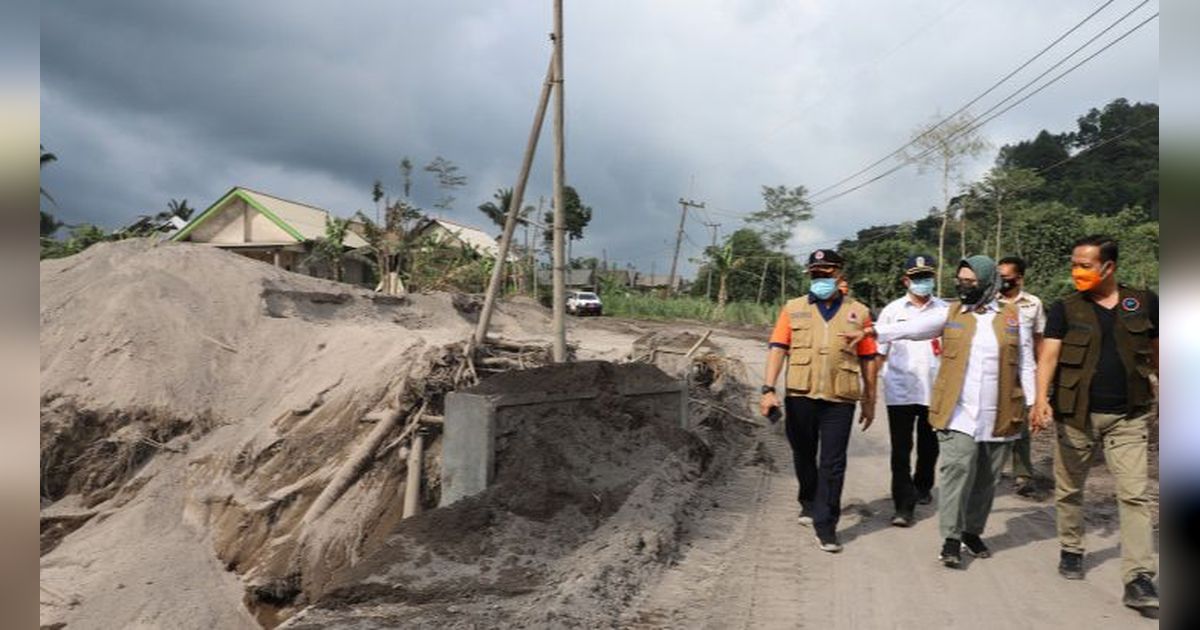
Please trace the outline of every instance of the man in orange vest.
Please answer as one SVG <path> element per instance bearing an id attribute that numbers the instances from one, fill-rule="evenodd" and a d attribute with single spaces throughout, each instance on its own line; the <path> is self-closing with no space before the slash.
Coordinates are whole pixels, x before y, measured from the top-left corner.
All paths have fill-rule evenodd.
<path id="1" fill-rule="evenodd" d="M 939 529 L 944 543 L 938 559 L 947 567 L 960 567 L 962 546 L 979 559 L 991 556 L 981 537 L 989 517 L 999 476 L 1011 452 L 1010 443 L 1020 435 L 1036 392 L 1032 328 L 1022 321 L 1015 304 L 1002 304 L 995 298 L 1000 284 L 995 262 L 989 256 L 975 255 L 962 260 L 956 273 L 959 300 L 944 308 L 925 310 L 903 322 L 867 327 L 859 336 L 847 335 L 849 342 L 856 342 L 863 335 L 876 335 L 882 344 L 901 339 L 922 340 L 943 337 L 941 362 L 932 393 L 928 420 L 937 432 L 940 457 L 938 489 Z"/>
<path id="2" fill-rule="evenodd" d="M 819 548 L 828 552 L 839 552 L 843 547 L 837 540 L 836 529 L 841 510 L 841 497 L 847 459 L 847 450 L 856 404 L 862 401 L 860 423 L 864 431 L 872 423 L 875 411 L 876 349 L 874 341 L 866 338 L 854 348 L 846 348 L 842 335 L 858 332 L 870 324 L 870 315 L 866 306 L 839 291 L 836 285 L 843 268 L 843 258 L 835 250 L 819 249 L 809 255 L 807 269 L 812 283 L 808 295 L 788 301 L 782 309 L 771 339 L 759 411 L 765 416 L 781 405 L 775 390 L 775 383 L 787 358 L 785 409 L 785 428 L 793 454 L 793 462 L 799 486 L 800 524 L 814 527 Z"/>
<path id="3" fill-rule="evenodd" d="M 1123 603 L 1147 617 L 1157 617 L 1159 611 L 1148 477 L 1148 424 L 1155 396 L 1149 376 L 1158 372 L 1158 296 L 1153 292 L 1136 289 L 1117 283 L 1118 244 L 1113 238 L 1097 235 L 1077 240 L 1071 255 L 1072 276 L 1077 292 L 1052 305 L 1048 314 L 1038 379 L 1035 433 L 1057 419 L 1055 458 L 1055 505 L 1061 549 L 1059 571 L 1067 579 L 1083 579 L 1084 537 L 1083 492 L 1097 442 L 1102 446 L 1106 465 L 1117 481 L 1123 580 L 1125 584 Z"/>

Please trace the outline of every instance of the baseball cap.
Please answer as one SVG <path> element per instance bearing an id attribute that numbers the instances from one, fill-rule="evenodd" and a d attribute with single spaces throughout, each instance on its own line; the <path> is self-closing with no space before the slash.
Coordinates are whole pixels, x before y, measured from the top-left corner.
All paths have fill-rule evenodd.
<path id="1" fill-rule="evenodd" d="M 921 254 L 907 257 L 904 268 L 905 270 L 905 275 L 912 275 L 920 273 L 931 273 L 936 272 L 936 259 L 932 256 Z"/>
<path id="2" fill-rule="evenodd" d="M 808 258 L 807 267 L 820 266 L 835 266 L 840 267 L 844 264 L 844 260 L 835 250 L 829 249 L 819 249 L 812 252 Z"/>

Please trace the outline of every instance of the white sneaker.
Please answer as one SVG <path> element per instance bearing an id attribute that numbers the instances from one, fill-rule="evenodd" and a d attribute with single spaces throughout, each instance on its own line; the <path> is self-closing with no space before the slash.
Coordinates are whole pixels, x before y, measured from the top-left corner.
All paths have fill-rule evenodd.
<path id="1" fill-rule="evenodd" d="M 801 526 L 811 527 L 813 523 L 812 517 L 806 514 L 802 513 L 798 517 L 797 521 Z"/>
<path id="2" fill-rule="evenodd" d="M 835 540 L 823 541 L 818 536 L 817 538 L 818 547 L 823 551 L 831 553 L 836 553 L 842 551 L 843 546 Z"/>

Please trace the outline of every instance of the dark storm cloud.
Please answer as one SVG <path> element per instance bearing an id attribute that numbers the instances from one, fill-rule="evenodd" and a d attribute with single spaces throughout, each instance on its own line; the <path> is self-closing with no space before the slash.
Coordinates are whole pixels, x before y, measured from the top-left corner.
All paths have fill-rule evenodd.
<path id="1" fill-rule="evenodd" d="M 67 221 L 93 221 L 112 226 L 183 196 L 200 208 L 237 183 L 322 205 L 343 214 L 370 207 L 370 183 L 380 177 L 393 193 L 399 187 L 398 161 L 409 154 L 421 165 L 438 154 L 453 159 L 471 179 L 450 216 L 482 225 L 486 222 L 474 208 L 498 187 L 512 185 L 548 59 L 549 2 L 396 3 L 242 2 L 89 2 L 83 0 L 42 4 L 42 139 L 61 159 L 43 173 Z M 1093 2 L 880 2 L 861 7 L 831 2 L 646 2 L 567 3 L 567 177 L 597 214 L 573 253 L 667 269 L 681 195 L 708 201 L 708 215 L 728 233 L 741 222 L 729 213 L 757 209 L 761 184 L 824 186 L 893 148 L 936 111 L 950 112 L 1095 7 Z M 995 145 L 1030 136 L 1042 128 L 1069 129 L 1076 115 L 1118 96 L 1155 101 L 1157 32 L 1148 29 L 986 128 Z M 792 239 L 799 250 L 869 225 L 914 218 L 938 200 L 936 183 L 911 169 L 827 206 Z M 550 193 L 549 117 L 526 202 Z M 683 257 L 695 256 L 710 234 L 691 217 Z M 420 174 L 416 197 L 428 207 L 438 194 L 429 179 Z M 990 164 L 991 154 L 971 167 L 972 176 Z"/>

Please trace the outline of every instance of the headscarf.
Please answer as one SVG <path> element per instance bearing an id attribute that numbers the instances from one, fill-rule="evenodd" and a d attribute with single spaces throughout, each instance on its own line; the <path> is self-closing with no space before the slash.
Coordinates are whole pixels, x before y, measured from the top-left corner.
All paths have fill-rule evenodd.
<path id="1" fill-rule="evenodd" d="M 975 255 L 962 259 L 958 268 L 969 267 L 976 275 L 979 288 L 983 291 L 979 300 L 972 304 L 963 304 L 973 309 L 990 303 L 996 296 L 1000 284 L 997 265 L 993 259 L 985 255 Z"/>

